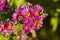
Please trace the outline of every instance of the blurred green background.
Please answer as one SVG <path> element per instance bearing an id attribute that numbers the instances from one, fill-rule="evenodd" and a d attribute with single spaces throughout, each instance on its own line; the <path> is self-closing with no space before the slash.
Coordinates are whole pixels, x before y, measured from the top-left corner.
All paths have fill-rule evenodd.
<path id="1" fill-rule="evenodd" d="M 0 12 L 0 21 L 3 22 L 1 21 L 5 22 L 9 20 L 11 20 L 12 16 L 12 14 L 13 14 L 16 7 L 19 7 L 19 5 L 24 4 L 28 3 L 26 2 L 30 2 L 34 5 L 37 4 L 41 5 L 44 9 L 44 10 L 48 15 L 44 20 L 44 24 L 42 28 L 38 31 L 36 31 L 37 35 L 37 36 L 36 40 L 38 39 L 39 40 L 60 40 L 60 0 L 11 0 L 10 2 L 11 6 L 10 11 L 6 12 Z M 0 37 L 0 39 L 1 39 L 1 38 Z"/>

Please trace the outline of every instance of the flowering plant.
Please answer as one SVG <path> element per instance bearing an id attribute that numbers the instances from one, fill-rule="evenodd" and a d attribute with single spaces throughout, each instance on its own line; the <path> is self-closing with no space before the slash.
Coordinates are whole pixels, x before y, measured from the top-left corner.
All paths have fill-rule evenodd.
<path id="1" fill-rule="evenodd" d="M 34 32 L 32 31 L 37 31 L 43 27 L 43 21 L 46 15 L 44 12 L 44 10 L 42 6 L 38 5 L 38 4 L 33 6 L 31 3 L 26 4 L 25 5 L 23 4 L 21 5 L 17 8 L 16 8 L 12 16 L 12 19 L 6 22 L 0 22 L 0 33 L 5 37 L 7 37 L 13 34 L 15 35 L 16 40 L 21 40 L 19 39 L 24 40 L 25 40 L 29 37 L 27 37 L 27 34 L 32 33 Z M 10 10 L 10 3 L 5 0 L 0 0 L 0 12 L 3 11 L 7 12 L 8 11 Z M 17 26 L 18 26 L 18 27 L 17 28 Z M 21 30 L 22 30 L 22 31 L 21 32 Z"/>

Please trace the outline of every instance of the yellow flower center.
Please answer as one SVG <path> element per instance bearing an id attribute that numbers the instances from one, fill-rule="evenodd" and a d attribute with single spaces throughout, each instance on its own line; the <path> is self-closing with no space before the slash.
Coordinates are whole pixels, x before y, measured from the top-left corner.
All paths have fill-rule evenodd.
<path id="1" fill-rule="evenodd" d="M 40 26 L 40 22 L 41 21 L 37 20 L 34 22 L 34 26 Z"/>
<path id="2" fill-rule="evenodd" d="M 26 14 L 26 18 L 30 17 L 30 12 L 27 12 Z"/>
<path id="3" fill-rule="evenodd" d="M 4 25 L 1 25 L 1 29 L 4 29 Z"/>
<path id="4" fill-rule="evenodd" d="M 37 16 L 39 15 L 39 12 L 37 10 L 34 15 Z"/>
<path id="5" fill-rule="evenodd" d="M 9 24 L 8 26 L 8 30 L 9 28 L 11 31 L 12 27 L 12 24 Z"/>

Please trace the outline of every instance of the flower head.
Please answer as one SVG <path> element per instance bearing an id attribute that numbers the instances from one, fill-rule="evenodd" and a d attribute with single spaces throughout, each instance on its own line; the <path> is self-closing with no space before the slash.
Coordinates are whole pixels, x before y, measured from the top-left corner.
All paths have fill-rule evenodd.
<path id="1" fill-rule="evenodd" d="M 38 18 L 36 18 L 32 21 L 35 21 L 33 22 L 32 27 L 33 29 L 38 30 L 42 27 L 43 23 L 43 16 L 38 16 Z"/>
<path id="2" fill-rule="evenodd" d="M 5 0 L 0 0 L 0 11 L 8 11 L 10 8 L 10 4 Z"/>
<path id="3" fill-rule="evenodd" d="M 14 23 L 11 21 L 10 21 L 6 23 L 0 23 L 0 31 L 4 36 L 8 36 L 9 34 L 14 32 L 15 30 L 15 28 L 13 26 Z"/>
<path id="4" fill-rule="evenodd" d="M 29 3 L 28 5 L 22 5 L 18 8 L 16 9 L 13 15 L 13 20 L 18 22 L 22 20 L 23 22 L 22 27 L 25 31 L 26 32 L 28 33 L 31 32 L 31 29 L 38 30 L 43 26 L 43 18 L 44 20 L 43 12 L 42 11 L 43 11 L 43 7 L 39 5 L 34 5 L 32 8 L 32 4 Z M 40 15 L 41 12 L 43 13 L 41 14 Z M 31 6 L 31 7 L 30 8 L 30 6 Z"/>

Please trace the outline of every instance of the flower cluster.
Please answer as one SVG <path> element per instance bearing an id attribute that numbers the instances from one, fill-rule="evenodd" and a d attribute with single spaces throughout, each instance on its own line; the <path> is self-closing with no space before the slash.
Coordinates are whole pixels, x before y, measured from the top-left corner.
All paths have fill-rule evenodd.
<path id="1" fill-rule="evenodd" d="M 2 10 L 7 11 L 10 9 L 10 4 L 5 0 L 0 0 L 0 11 L 4 11 Z"/>
<path id="2" fill-rule="evenodd" d="M 0 32 L 5 36 L 9 35 L 9 33 L 13 33 L 15 30 L 15 28 L 13 26 L 13 22 L 11 21 L 7 23 L 0 23 Z"/>
<path id="3" fill-rule="evenodd" d="M 32 4 L 28 3 L 28 5 L 21 5 L 20 7 L 15 9 L 15 11 L 12 16 L 12 21 L 10 21 L 6 23 L 4 23 L 0 22 L 0 33 L 1 33 L 5 36 L 7 36 L 12 33 L 15 34 L 15 35 L 17 39 L 18 40 L 19 39 L 23 39 L 23 40 L 27 38 L 27 37 L 26 33 L 30 33 L 31 32 L 32 34 L 32 30 L 39 30 L 43 25 L 43 20 L 45 16 L 44 12 L 42 11 L 44 11 L 42 6 L 38 5 L 34 5 L 34 7 Z M 5 0 L 0 0 L 0 11 L 8 11 L 10 8 L 10 4 Z M 23 30 L 21 33 L 22 34 L 18 33 L 20 34 L 17 33 L 21 31 L 18 27 L 17 29 L 15 24 L 18 24 L 19 23 L 23 25 L 21 26 Z"/>
<path id="4" fill-rule="evenodd" d="M 44 16 L 43 13 L 44 15 L 42 6 L 38 5 L 31 6 L 33 5 L 31 4 L 27 4 L 29 5 L 21 5 L 19 8 L 15 9 L 15 11 L 12 17 L 13 17 L 12 20 L 14 20 L 15 23 L 19 22 L 22 23 L 22 27 L 25 31 L 26 32 L 28 33 L 31 32 L 32 29 L 37 30 L 38 30 L 42 27 L 43 23 Z"/>

